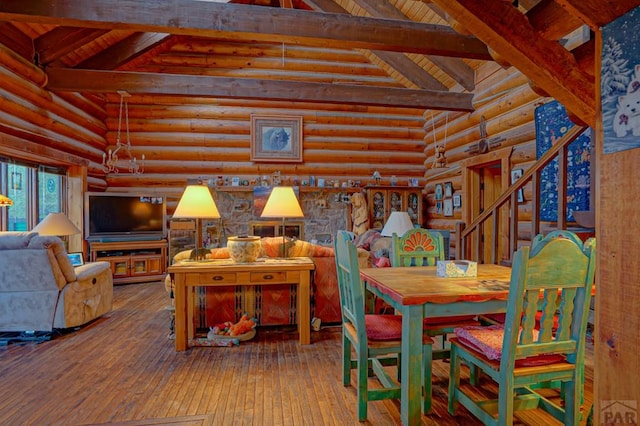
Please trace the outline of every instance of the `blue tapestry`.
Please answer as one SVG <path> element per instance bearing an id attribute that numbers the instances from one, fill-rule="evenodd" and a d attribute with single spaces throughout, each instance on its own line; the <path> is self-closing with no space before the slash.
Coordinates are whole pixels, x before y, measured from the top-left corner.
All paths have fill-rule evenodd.
<path id="1" fill-rule="evenodd" d="M 590 160 L 591 130 L 589 128 L 568 146 L 567 167 L 567 222 L 574 222 L 573 211 L 589 211 L 590 183 Z M 556 100 L 535 108 L 536 142 L 536 154 L 538 159 L 575 124 L 567 116 L 564 106 Z M 540 220 L 545 221 L 557 221 L 558 195 L 557 189 L 558 179 L 558 158 L 556 158 L 542 170 L 540 178 Z"/>
<path id="2" fill-rule="evenodd" d="M 603 153 L 607 154 L 640 147 L 640 116 L 637 110 L 637 105 L 640 101 L 640 33 L 637 28 L 640 23 L 640 6 L 603 27 L 602 32 L 601 77 L 601 99 L 603 138 Z"/>

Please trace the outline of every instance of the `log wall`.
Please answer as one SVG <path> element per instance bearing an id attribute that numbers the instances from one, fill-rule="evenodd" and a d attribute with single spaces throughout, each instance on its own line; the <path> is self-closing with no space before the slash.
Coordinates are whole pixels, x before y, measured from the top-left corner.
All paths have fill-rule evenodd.
<path id="1" fill-rule="evenodd" d="M 469 207 L 468 198 L 464 191 L 461 163 L 481 154 L 471 152 L 482 137 L 480 124 L 483 118 L 486 126 L 486 140 L 496 142 L 490 145 L 489 152 L 508 147 L 512 147 L 510 158 L 510 168 L 527 170 L 536 160 L 536 149 L 534 111 L 537 106 L 549 100 L 538 95 L 531 89 L 526 78 L 514 68 L 503 69 L 496 64 L 489 64 L 477 70 L 476 93 L 474 97 L 475 111 L 471 113 L 433 112 L 425 112 L 425 160 L 424 165 L 426 182 L 425 191 L 425 203 L 429 227 L 448 230 L 454 232 L 456 222 L 464 221 Z M 461 207 L 454 207 L 453 216 L 445 216 L 442 207 L 438 208 L 435 196 L 435 186 L 447 182 L 452 182 L 455 195 L 461 195 L 463 202 Z M 524 189 L 525 202 L 519 204 L 519 222 L 518 245 L 530 243 L 531 199 L 531 187 L 529 183 Z M 443 168 L 434 167 L 435 145 L 444 145 L 447 167 Z M 455 239 L 452 234 L 451 243 L 455 244 Z M 455 245 L 451 252 L 455 254 Z"/>
<path id="2" fill-rule="evenodd" d="M 0 46 L 0 99 L 0 120 L 8 126 L 26 131 L 20 135 L 27 140 L 68 154 L 87 162 L 87 189 L 155 193 L 167 196 L 169 214 L 173 211 L 187 182 L 197 180 L 213 184 L 219 175 L 229 180 L 234 177 L 251 182 L 278 172 L 286 182 L 309 180 L 311 175 L 341 185 L 349 180 L 371 183 L 373 170 L 378 170 L 382 176 L 382 184 L 389 184 L 393 175 L 402 186 L 411 178 L 418 178 L 424 190 L 427 227 L 454 230 L 456 221 L 462 220 L 466 206 L 455 208 L 453 217 L 447 217 L 435 207 L 434 188 L 437 183 L 452 182 L 455 194 L 464 195 L 459 162 L 478 154 L 470 154 L 469 149 L 480 140 L 480 121 L 484 118 L 488 139 L 501 138 L 500 147 L 512 146 L 511 167 L 527 169 L 535 160 L 534 107 L 543 100 L 529 87 L 527 79 L 513 69 L 503 69 L 493 63 L 478 69 L 473 113 L 433 112 L 407 108 L 394 108 L 298 102 L 200 98 L 133 94 L 128 100 L 129 132 L 133 155 L 139 159 L 145 154 L 144 174 L 134 176 L 126 171 L 126 162 L 121 162 L 121 173 L 105 175 L 101 165 L 103 152 L 115 148 L 118 132 L 120 96 L 115 93 L 102 97 L 72 93 L 51 93 L 41 88 L 46 78 L 44 73 L 5 47 Z M 303 161 L 299 163 L 251 162 L 251 114 L 272 115 L 297 115 L 303 118 Z M 526 223 L 531 218 L 530 188 L 525 188 L 525 202 L 519 206 L 521 226 L 520 241 L 529 240 Z M 432 169 L 435 143 L 445 145 L 448 168 Z M 128 139 L 124 123 L 119 136 L 124 143 Z M 55 160 L 43 157 L 42 163 Z"/>

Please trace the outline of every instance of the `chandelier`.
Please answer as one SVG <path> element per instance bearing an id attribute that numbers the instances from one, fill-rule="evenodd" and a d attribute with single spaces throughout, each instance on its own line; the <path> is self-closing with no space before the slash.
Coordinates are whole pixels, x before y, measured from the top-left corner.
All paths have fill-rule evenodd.
<path id="1" fill-rule="evenodd" d="M 126 153 L 129 158 L 129 162 L 128 169 L 131 174 L 142 174 L 144 171 L 144 165 L 145 155 L 142 154 L 140 163 L 136 157 L 132 155 L 129 129 L 128 110 L 128 99 L 131 95 L 125 91 L 118 91 L 120 98 L 119 112 L 118 129 L 115 149 L 109 149 L 108 153 L 103 153 L 102 166 L 105 173 L 119 174 L 119 170 L 117 166 L 118 159 L 118 153 Z M 126 143 L 122 143 L 121 138 L 122 122 L 123 110 L 124 108 L 126 139 Z"/>

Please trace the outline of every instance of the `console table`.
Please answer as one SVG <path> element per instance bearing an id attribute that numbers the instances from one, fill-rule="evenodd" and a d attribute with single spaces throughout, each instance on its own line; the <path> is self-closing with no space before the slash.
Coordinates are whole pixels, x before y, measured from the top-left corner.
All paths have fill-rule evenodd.
<path id="1" fill-rule="evenodd" d="M 296 258 L 266 258 L 250 263 L 236 263 L 229 259 L 202 261 L 183 261 L 169 267 L 168 272 L 172 275 L 175 285 L 174 291 L 175 305 L 175 351 L 186 351 L 189 342 L 194 336 L 194 289 L 198 286 L 227 286 L 234 285 L 245 286 L 281 284 L 291 284 L 298 285 L 297 298 L 297 319 L 300 344 L 310 344 L 310 290 L 311 272 L 314 268 L 314 263 L 310 258 L 300 257 Z"/>

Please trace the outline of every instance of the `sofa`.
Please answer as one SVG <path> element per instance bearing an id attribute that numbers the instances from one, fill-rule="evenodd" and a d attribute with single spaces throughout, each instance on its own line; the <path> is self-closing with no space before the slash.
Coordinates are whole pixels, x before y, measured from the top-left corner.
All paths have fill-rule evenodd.
<path id="1" fill-rule="evenodd" d="M 54 329 L 62 329 L 80 326 L 112 310 L 113 292 L 112 274 L 109 262 L 92 262 L 76 267 L 72 267 L 62 240 L 58 237 L 42 236 L 34 232 L 0 232 L 0 332 L 20 332 L 27 331 L 50 332 Z"/>
<path id="2" fill-rule="evenodd" d="M 295 309 L 296 305 L 296 285 L 279 285 L 244 287 L 201 287 L 196 293 L 196 328 L 203 329 L 228 321 L 237 321 L 245 311 L 257 319 L 259 325 L 283 325 L 296 323 Z M 342 319 L 340 301 L 333 248 L 298 240 L 286 239 L 286 257 L 310 257 L 316 265 L 312 275 L 311 294 L 311 316 L 319 319 L 324 323 L 340 323 Z M 260 257 L 277 257 L 282 254 L 282 237 L 263 237 L 261 241 L 262 251 Z M 209 259 L 225 259 L 230 257 L 227 247 L 211 249 L 205 257 Z M 191 258 L 192 249 L 177 253 L 174 257 L 173 263 Z M 362 266 L 368 266 L 369 253 L 363 250 L 358 250 Z M 173 283 L 168 275 L 165 283 L 167 291 L 171 294 Z"/>

